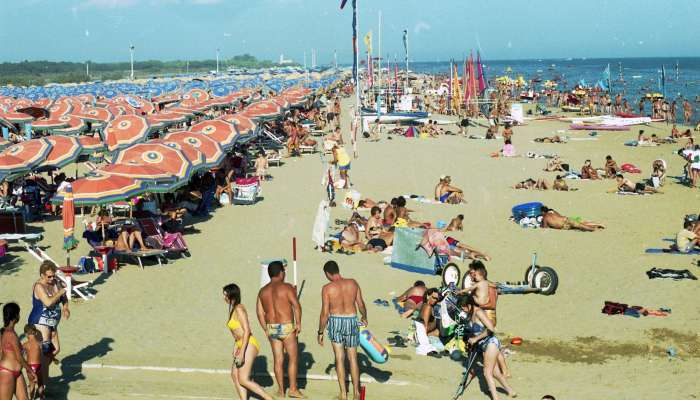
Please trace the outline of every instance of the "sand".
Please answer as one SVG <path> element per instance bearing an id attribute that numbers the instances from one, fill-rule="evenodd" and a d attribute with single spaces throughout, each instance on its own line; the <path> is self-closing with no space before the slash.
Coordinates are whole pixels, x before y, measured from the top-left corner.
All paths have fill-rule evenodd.
<path id="1" fill-rule="evenodd" d="M 559 399 L 618 398 L 622 399 L 697 398 L 700 346 L 696 281 L 649 280 L 644 272 L 652 267 L 687 268 L 698 274 L 694 256 L 644 255 L 644 248 L 665 247 L 681 226 L 683 215 L 698 212 L 698 192 L 668 180 L 663 194 L 651 196 L 621 196 L 605 193 L 614 182 L 568 181 L 578 192 L 516 191 L 508 187 L 528 177 L 553 179 L 554 173 L 543 172 L 544 160 L 490 158 L 488 154 L 500 149 L 500 142 L 448 136 L 430 140 L 396 138 L 375 143 L 359 142 L 359 159 L 353 160 L 351 176 L 355 189 L 376 200 L 409 193 L 430 196 L 439 175 L 450 174 L 454 184 L 465 189 L 467 204 L 456 206 L 409 203 L 415 219 L 434 222 L 465 214 L 465 230 L 456 237 L 493 255 L 488 277 L 496 281 L 521 281 L 533 250 L 538 252 L 540 264 L 554 267 L 560 276 L 559 288 L 555 296 L 509 295 L 499 299 L 499 329 L 501 337 L 520 336 L 525 341 L 508 360 L 513 373 L 512 385 L 524 399 L 538 399 L 549 392 Z M 62 372 L 53 367 L 53 398 L 130 398 L 215 399 L 236 398 L 227 373 L 231 363 L 232 340 L 226 328 L 227 309 L 220 288 L 233 281 L 243 287 L 243 303 L 248 308 L 255 337 L 264 337 L 253 314 L 262 258 L 284 257 L 291 261 L 292 236 L 298 239 L 299 277 L 303 281 L 302 374 L 320 378 L 334 375 L 332 349 L 316 344 L 323 262 L 331 258 L 339 262 L 342 274 L 358 279 L 368 306 L 370 329 L 382 339 L 392 331 L 406 331 L 409 325 L 392 310 L 371 303 L 402 291 L 418 278 L 437 286 L 439 278 L 405 272 L 383 265 L 380 254 L 341 255 L 316 252 L 310 239 L 317 203 L 326 196 L 320 183 L 322 168 L 319 155 L 307 155 L 300 159 L 287 159 L 282 167 L 272 169 L 274 180 L 263 185 L 264 200 L 253 206 L 229 206 L 218 209 L 210 220 L 196 224 L 197 232 L 186 236 L 193 257 L 142 270 L 130 265 L 105 279 L 95 274 L 97 297 L 89 302 L 73 302 L 71 319 L 60 323 Z M 449 398 L 462 374 L 462 367 L 453 361 L 418 356 L 410 349 L 394 349 L 390 361 L 384 365 L 369 364 L 362 355 L 363 377 L 385 383 L 367 383 L 367 399 Z M 514 143 L 519 151 L 555 152 L 577 169 L 589 157 L 599 167 L 609 153 L 621 164 L 628 162 L 640 167 L 647 178 L 654 158 L 666 159 L 670 176 L 680 175 L 682 161 L 673 153 L 680 145 L 634 148 L 622 145 L 637 133 L 600 133 L 598 141 L 573 141 L 567 144 L 532 144 L 533 137 L 548 136 L 567 125 L 559 122 L 532 121 L 515 129 Z M 606 224 L 607 230 L 590 233 L 521 228 L 508 220 L 513 204 L 539 200 L 567 215 L 577 215 Z M 38 274 L 38 263 L 19 248 L 12 248 L 12 258 L 0 265 L 0 301 L 18 300 L 25 319 L 31 305 L 31 286 Z M 604 300 L 674 310 L 667 318 L 607 316 L 600 312 Z M 60 219 L 32 227 L 44 231 L 49 254 L 58 261 L 64 260 Z M 302 384 L 310 399 L 332 398 L 338 393 L 335 381 L 310 379 Z M 271 354 L 266 341 L 255 368 L 261 375 L 271 368 Z M 487 398 L 484 383 L 470 385 L 464 398 Z M 671 128 L 658 123 L 644 130 L 665 137 Z M 331 219 L 348 217 L 350 211 L 337 207 Z M 680 355 L 671 361 L 665 354 L 669 346 L 675 347 Z M 270 375 L 258 378 L 272 392 Z M 95 368 L 99 366 L 126 366 L 132 369 Z M 84 242 L 72 258 L 87 251 Z M 575 132 L 571 137 L 586 137 L 586 132 Z M 170 370 L 166 368 L 193 368 L 201 370 Z M 483 135 L 483 127 L 469 132 Z"/>

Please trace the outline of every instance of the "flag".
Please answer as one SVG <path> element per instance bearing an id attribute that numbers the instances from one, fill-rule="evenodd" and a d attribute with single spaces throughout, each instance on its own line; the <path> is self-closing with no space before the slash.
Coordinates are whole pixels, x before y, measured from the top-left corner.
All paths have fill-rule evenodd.
<path id="1" fill-rule="evenodd" d="M 347 0 L 342 0 L 340 6 L 341 11 L 345 6 L 347 2 Z"/>
<path id="2" fill-rule="evenodd" d="M 483 93 L 487 86 L 486 80 L 484 74 L 483 67 L 483 63 L 482 65 L 480 57 L 480 53 L 481 52 L 477 51 L 477 64 L 478 80 L 478 84 L 479 94 Z"/>
<path id="3" fill-rule="evenodd" d="M 354 81 L 358 83 L 358 72 L 357 57 L 358 53 L 357 32 L 357 15 L 356 0 L 352 0 L 353 13 L 352 26 L 352 33 L 353 55 L 353 67 L 352 72 Z M 348 0 L 343 0 L 343 3 L 341 3 L 341 10 L 345 3 Z"/>
<path id="4" fill-rule="evenodd" d="M 662 93 L 664 96 L 665 98 L 666 92 L 665 94 L 666 78 L 665 66 L 663 65 L 662 64 L 661 75 L 661 89 Z"/>
<path id="5" fill-rule="evenodd" d="M 372 53 L 372 31 L 370 30 L 364 37 L 364 42 L 367 49 L 367 53 L 371 55 Z"/>
<path id="6" fill-rule="evenodd" d="M 406 59 L 408 56 L 408 47 L 407 43 L 408 39 L 408 35 L 407 30 L 404 30 L 403 33 L 403 43 L 406 56 Z"/>

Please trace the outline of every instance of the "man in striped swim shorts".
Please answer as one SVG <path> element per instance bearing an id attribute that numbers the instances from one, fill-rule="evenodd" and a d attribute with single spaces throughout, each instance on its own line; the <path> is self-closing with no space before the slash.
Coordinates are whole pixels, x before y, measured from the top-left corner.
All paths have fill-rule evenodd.
<path id="1" fill-rule="evenodd" d="M 367 324 L 367 313 L 360 287 L 354 279 L 346 279 L 341 276 L 336 261 L 327 261 L 323 268 L 326 277 L 330 282 L 322 288 L 322 308 L 320 318 L 318 334 L 318 343 L 323 347 L 324 333 L 326 329 L 333 348 L 340 392 L 339 399 L 347 399 L 347 392 L 345 372 L 345 361 L 346 355 L 350 368 L 350 373 L 353 385 L 353 398 L 359 398 L 360 378 L 359 366 L 357 359 L 357 348 L 359 344 L 359 323 Z M 359 322 L 357 316 L 358 310 L 361 317 Z"/>

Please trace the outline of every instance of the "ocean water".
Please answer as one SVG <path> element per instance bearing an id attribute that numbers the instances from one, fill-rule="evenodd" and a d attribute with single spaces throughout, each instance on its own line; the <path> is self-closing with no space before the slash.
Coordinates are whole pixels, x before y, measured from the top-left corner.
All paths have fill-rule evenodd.
<path id="1" fill-rule="evenodd" d="M 665 67 L 665 94 L 669 101 L 682 97 L 691 100 L 697 111 L 700 107 L 700 88 L 700 57 L 692 58 L 675 58 L 569 59 L 505 60 L 494 60 L 482 59 L 487 79 L 505 75 L 515 78 L 522 75 L 527 82 L 536 77 L 543 81 L 535 85 L 538 90 L 545 80 L 559 79 L 559 89 L 571 89 L 583 79 L 590 87 L 603 78 L 603 72 L 609 64 L 613 93 L 622 93 L 636 111 L 636 104 L 641 96 L 647 93 L 663 92 L 660 82 L 662 67 Z M 411 70 L 422 73 L 437 74 L 449 74 L 450 62 L 416 62 L 409 65 Z M 465 67 L 462 60 L 458 64 L 460 77 Z M 678 62 L 678 74 L 675 69 Z M 697 120 L 699 116 L 695 115 L 693 119 Z"/>

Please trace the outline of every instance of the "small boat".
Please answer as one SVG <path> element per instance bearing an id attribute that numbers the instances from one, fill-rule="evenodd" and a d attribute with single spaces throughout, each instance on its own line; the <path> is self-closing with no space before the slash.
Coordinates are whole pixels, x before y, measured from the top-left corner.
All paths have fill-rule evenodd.
<path id="1" fill-rule="evenodd" d="M 603 131 L 629 131 L 631 127 L 627 126 L 610 125 L 598 124 L 571 124 L 569 129 L 574 130 L 580 130 Z"/>
<path id="2" fill-rule="evenodd" d="M 383 113 L 379 116 L 380 123 L 391 123 L 401 121 L 411 121 L 424 118 L 428 118 L 431 114 L 427 112 L 407 112 L 393 111 L 395 112 Z M 362 117 L 368 119 L 373 120 L 377 118 L 376 110 L 366 108 L 362 108 Z"/>

